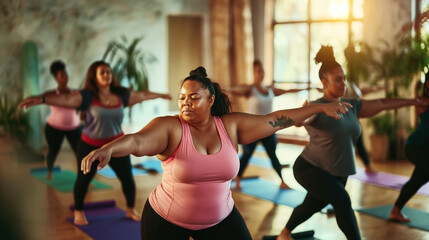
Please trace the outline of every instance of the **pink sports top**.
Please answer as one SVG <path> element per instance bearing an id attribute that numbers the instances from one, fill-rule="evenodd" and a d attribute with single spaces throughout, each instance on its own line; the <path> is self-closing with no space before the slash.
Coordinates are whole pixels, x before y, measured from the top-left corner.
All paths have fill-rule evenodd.
<path id="1" fill-rule="evenodd" d="M 76 109 L 60 107 L 56 106 L 50 106 L 50 114 L 46 121 L 49 125 L 50 126 L 57 129 L 65 131 L 73 130 L 80 126 L 80 120 Z M 58 89 L 56 89 L 56 94 L 58 95 L 60 93 Z"/>
<path id="2" fill-rule="evenodd" d="M 179 117 L 182 127 L 182 139 L 175 151 L 170 157 L 162 162 L 163 174 L 161 183 L 156 188 L 149 196 L 149 202 L 153 209 L 162 217 L 170 222 L 186 229 L 197 230 L 204 229 L 216 225 L 228 216 L 233 209 L 234 203 L 231 195 L 230 184 L 231 180 L 235 177 L 239 169 L 239 160 L 236 148 L 234 147 L 224 127 L 222 120 L 218 117 L 214 117 L 216 126 L 222 145 L 220 151 L 214 154 L 206 155 L 200 153 L 195 149 L 188 124 Z"/>

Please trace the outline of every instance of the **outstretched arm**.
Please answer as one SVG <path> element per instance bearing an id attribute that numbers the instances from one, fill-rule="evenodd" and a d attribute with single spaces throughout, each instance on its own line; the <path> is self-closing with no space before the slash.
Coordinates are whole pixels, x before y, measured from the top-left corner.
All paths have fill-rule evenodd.
<path id="1" fill-rule="evenodd" d="M 276 88 L 272 87 L 273 92 L 275 96 L 278 96 L 289 93 L 294 93 L 306 90 L 310 90 L 311 88 L 295 89 L 286 89 L 288 90 L 284 89 Z"/>
<path id="2" fill-rule="evenodd" d="M 251 86 L 249 85 L 239 85 L 231 87 L 226 91 L 233 94 L 239 96 L 249 97 L 251 93 Z"/>
<path id="3" fill-rule="evenodd" d="M 333 103 L 313 104 L 299 108 L 276 111 L 266 115 L 257 115 L 242 113 L 237 113 L 231 114 L 232 121 L 236 124 L 238 143 L 243 144 L 247 144 L 270 135 L 281 129 L 302 124 L 305 120 L 318 113 L 324 113 L 331 117 L 338 119 L 342 117 L 338 113 L 344 114 L 353 106 L 346 102 L 331 102 Z"/>
<path id="4" fill-rule="evenodd" d="M 43 93 L 45 94 L 31 96 L 23 100 L 18 106 L 20 108 L 25 108 L 25 109 L 35 105 L 44 104 L 63 107 L 70 108 L 77 108 L 81 105 L 82 101 L 82 97 L 79 91 L 73 91 L 75 92 L 68 93 L 56 94 L 52 94 L 49 92 Z"/>
<path id="5" fill-rule="evenodd" d="M 89 173 L 92 163 L 97 160 L 99 161 L 98 168 L 99 170 L 108 164 L 112 156 L 113 157 L 120 157 L 132 154 L 136 156 L 151 156 L 165 152 L 169 146 L 169 140 L 171 135 L 169 129 L 175 126 L 172 121 L 178 121 L 169 116 L 170 117 L 159 117 L 154 119 L 142 129 L 138 132 L 133 134 L 127 134 L 109 143 L 104 145 L 100 148 L 91 152 L 82 160 L 81 169 L 84 174 Z"/>
<path id="6" fill-rule="evenodd" d="M 418 98 L 412 99 L 390 98 L 384 98 L 382 99 L 366 100 L 362 100 L 362 106 L 358 117 L 361 118 L 371 117 L 384 110 L 398 109 L 398 108 L 415 105 L 416 106 L 427 106 L 427 103 L 424 102 L 417 99 Z"/>
<path id="7" fill-rule="evenodd" d="M 130 98 L 128 106 L 132 106 L 135 104 L 148 100 L 159 98 L 170 100 L 173 98 L 169 95 L 171 94 L 165 94 L 153 92 L 146 90 L 144 91 L 131 91 Z"/>

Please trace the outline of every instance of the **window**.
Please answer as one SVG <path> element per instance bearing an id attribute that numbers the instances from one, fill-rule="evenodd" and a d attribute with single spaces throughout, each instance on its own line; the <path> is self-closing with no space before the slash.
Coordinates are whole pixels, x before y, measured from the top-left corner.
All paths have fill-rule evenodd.
<path id="1" fill-rule="evenodd" d="M 275 0 L 274 13 L 274 27 L 273 31 L 274 37 L 274 47 L 273 76 L 275 81 L 276 87 L 288 89 L 295 88 L 306 88 L 308 87 L 317 88 L 322 88 L 318 75 L 318 71 L 321 65 L 316 65 L 313 59 L 321 45 L 332 45 L 336 59 L 340 64 L 345 65 L 345 60 L 343 51 L 346 47 L 349 41 L 358 41 L 362 39 L 363 26 L 363 6 L 364 0 Z M 321 93 L 315 89 L 308 91 L 307 90 L 296 93 L 286 94 L 275 98 L 273 105 L 273 110 L 288 108 L 293 108 L 301 105 L 306 99 L 313 100 L 320 97 Z M 279 132 L 279 133 L 302 136 L 306 136 L 308 132 L 303 128 L 290 127 Z"/>

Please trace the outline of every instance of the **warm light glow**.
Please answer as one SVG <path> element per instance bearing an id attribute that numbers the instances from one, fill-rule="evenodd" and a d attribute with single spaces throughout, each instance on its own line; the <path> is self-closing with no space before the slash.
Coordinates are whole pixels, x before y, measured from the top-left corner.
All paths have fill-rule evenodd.
<path id="1" fill-rule="evenodd" d="M 348 0 L 332 0 L 330 6 L 330 13 L 332 17 L 337 18 L 346 18 L 348 15 L 349 8 L 348 4 Z"/>

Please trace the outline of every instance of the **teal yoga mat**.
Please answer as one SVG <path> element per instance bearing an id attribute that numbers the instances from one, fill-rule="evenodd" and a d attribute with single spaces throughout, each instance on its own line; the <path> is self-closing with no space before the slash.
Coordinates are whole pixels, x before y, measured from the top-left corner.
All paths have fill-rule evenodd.
<path id="1" fill-rule="evenodd" d="M 107 166 L 98 171 L 98 175 L 99 174 L 105 177 L 110 178 L 115 178 L 117 177 L 115 173 L 111 167 Z M 148 173 L 147 171 L 140 169 L 134 168 L 133 166 L 132 171 L 133 176 L 147 175 Z"/>
<path id="2" fill-rule="evenodd" d="M 61 192 L 69 192 L 73 191 L 75 181 L 77 176 L 76 173 L 69 170 L 62 170 L 54 167 L 53 176 L 52 180 L 46 180 L 46 171 L 43 171 L 43 169 L 33 169 L 30 173 L 33 177 L 46 184 L 52 187 Z M 110 185 L 100 182 L 96 180 L 92 180 L 91 184 L 89 189 L 110 189 L 111 187 Z"/>
<path id="3" fill-rule="evenodd" d="M 429 231 L 429 213 L 425 212 L 415 209 L 404 207 L 402 211 L 405 215 L 411 219 L 411 223 L 399 223 L 406 225 L 410 227 L 417 228 L 422 230 Z M 384 205 L 382 206 L 375 207 L 369 208 L 365 208 L 355 209 L 359 212 L 365 213 L 374 216 L 384 219 L 388 220 L 390 212 L 393 206 L 394 205 Z"/>
<path id="4" fill-rule="evenodd" d="M 245 178 L 241 180 L 241 184 L 242 188 L 241 192 L 255 197 L 273 202 L 277 204 L 285 205 L 294 208 L 302 203 L 306 195 L 306 193 L 302 191 L 291 189 L 280 189 L 278 184 L 272 182 L 261 178 Z M 328 206 L 321 211 L 324 213 L 331 213 L 332 206 L 328 205 Z M 231 184 L 231 188 L 234 188 L 236 182 L 232 181 Z"/>

